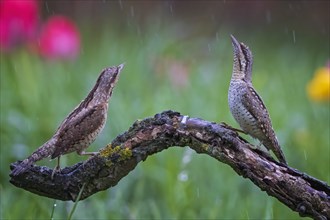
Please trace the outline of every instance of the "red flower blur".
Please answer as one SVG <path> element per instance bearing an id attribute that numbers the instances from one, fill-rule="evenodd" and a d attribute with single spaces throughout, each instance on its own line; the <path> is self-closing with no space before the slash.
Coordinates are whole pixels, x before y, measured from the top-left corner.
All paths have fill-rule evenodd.
<path id="1" fill-rule="evenodd" d="M 67 18 L 63 16 L 54 16 L 50 18 L 45 24 L 40 35 L 39 50 L 42 56 L 49 59 L 75 59 L 79 53 L 80 47 L 80 39 L 79 32 L 74 23 Z"/>
<path id="2" fill-rule="evenodd" d="M 39 8 L 37 0 L 26 0 L 22 1 L 16 0 L 1 0 L 0 3 L 0 49 L 3 51 L 9 51 L 16 46 L 21 43 L 25 42 L 29 42 L 33 40 L 36 34 L 38 24 L 39 12 Z"/>

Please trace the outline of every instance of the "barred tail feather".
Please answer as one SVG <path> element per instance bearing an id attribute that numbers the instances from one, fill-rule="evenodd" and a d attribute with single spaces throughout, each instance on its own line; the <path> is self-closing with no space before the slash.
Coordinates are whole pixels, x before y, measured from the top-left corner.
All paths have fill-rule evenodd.
<path id="1" fill-rule="evenodd" d="M 280 144 L 279 146 L 278 142 L 276 142 L 276 145 L 275 145 L 270 148 L 274 153 L 276 157 L 277 157 L 280 162 L 287 165 L 287 162 L 283 152 L 281 149 Z"/>
<path id="2" fill-rule="evenodd" d="M 284 154 L 281 149 L 278 149 L 278 150 L 274 152 L 277 157 L 281 163 L 283 163 L 287 165 L 287 161 L 286 160 Z"/>
<path id="3" fill-rule="evenodd" d="M 53 154 L 55 146 L 54 146 L 56 139 L 52 138 L 50 140 L 45 143 L 41 146 L 26 159 L 15 168 L 11 173 L 11 175 L 16 176 L 22 173 L 30 168 L 32 164 L 33 164 L 38 161 L 48 157 L 52 154 Z"/>
<path id="4" fill-rule="evenodd" d="M 30 166 L 35 162 L 31 160 L 28 159 L 30 158 L 26 159 L 20 164 L 18 165 L 17 166 L 11 173 L 11 175 L 16 176 L 20 174 L 30 168 Z"/>

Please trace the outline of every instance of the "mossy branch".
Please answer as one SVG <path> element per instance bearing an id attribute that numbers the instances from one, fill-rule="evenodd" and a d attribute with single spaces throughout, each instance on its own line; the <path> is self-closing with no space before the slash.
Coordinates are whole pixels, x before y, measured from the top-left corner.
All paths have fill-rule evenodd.
<path id="1" fill-rule="evenodd" d="M 39 195 L 61 200 L 70 200 L 75 201 L 84 183 L 85 187 L 80 199 L 83 200 L 96 193 L 114 186 L 132 170 L 136 167 L 139 162 L 147 159 L 147 157 L 170 147 L 179 146 L 188 146 L 198 153 L 206 154 L 231 167 L 239 175 L 249 179 L 258 187 L 269 195 L 274 197 L 294 211 L 298 212 L 302 216 L 307 216 L 317 219 L 330 219 L 330 187 L 325 183 L 299 171 L 281 164 L 261 151 L 254 149 L 232 129 L 228 125 L 212 123 L 201 119 L 184 116 L 177 112 L 167 111 L 149 118 L 135 122 L 129 130 L 117 137 L 98 154 L 85 161 L 63 169 L 51 179 L 52 169 L 45 167 L 35 166 L 18 176 L 11 176 L 10 182 L 14 185 Z M 11 170 L 19 164 L 19 160 L 11 165 Z"/>

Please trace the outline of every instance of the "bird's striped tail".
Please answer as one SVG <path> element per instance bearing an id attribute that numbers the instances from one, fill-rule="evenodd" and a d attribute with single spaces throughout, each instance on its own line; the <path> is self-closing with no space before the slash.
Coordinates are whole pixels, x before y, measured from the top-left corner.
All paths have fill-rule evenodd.
<path id="1" fill-rule="evenodd" d="M 45 158 L 49 157 L 54 151 L 55 146 L 54 148 L 55 139 L 53 138 L 52 138 L 41 146 L 26 159 L 19 164 L 11 173 L 11 175 L 16 176 L 22 173 L 27 170 L 36 162 Z"/>

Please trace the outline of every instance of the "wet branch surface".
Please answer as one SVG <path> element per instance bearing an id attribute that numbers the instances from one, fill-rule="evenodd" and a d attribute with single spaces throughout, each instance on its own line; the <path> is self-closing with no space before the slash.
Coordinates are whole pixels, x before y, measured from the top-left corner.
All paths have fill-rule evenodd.
<path id="1" fill-rule="evenodd" d="M 82 193 L 81 201 L 96 193 L 117 185 L 120 180 L 136 167 L 139 162 L 146 160 L 148 156 L 174 146 L 184 147 L 188 146 L 198 153 L 206 154 L 231 167 L 239 175 L 250 180 L 263 191 L 276 198 L 288 207 L 302 216 L 307 216 L 316 219 L 330 219 L 330 187 L 325 183 L 297 170 L 279 163 L 261 151 L 254 149 L 232 129 L 227 124 L 217 124 L 197 118 L 191 118 L 172 111 L 166 111 L 152 117 L 137 121 L 124 133 L 118 136 L 98 154 L 85 161 L 63 169 L 51 179 L 52 169 L 35 165 L 25 172 L 17 176 L 11 176 L 10 182 L 18 187 L 39 195 L 60 200 L 75 200 L 83 184 L 86 183 L 85 188 Z M 15 168 L 20 162 L 11 163 L 11 169 Z"/>

